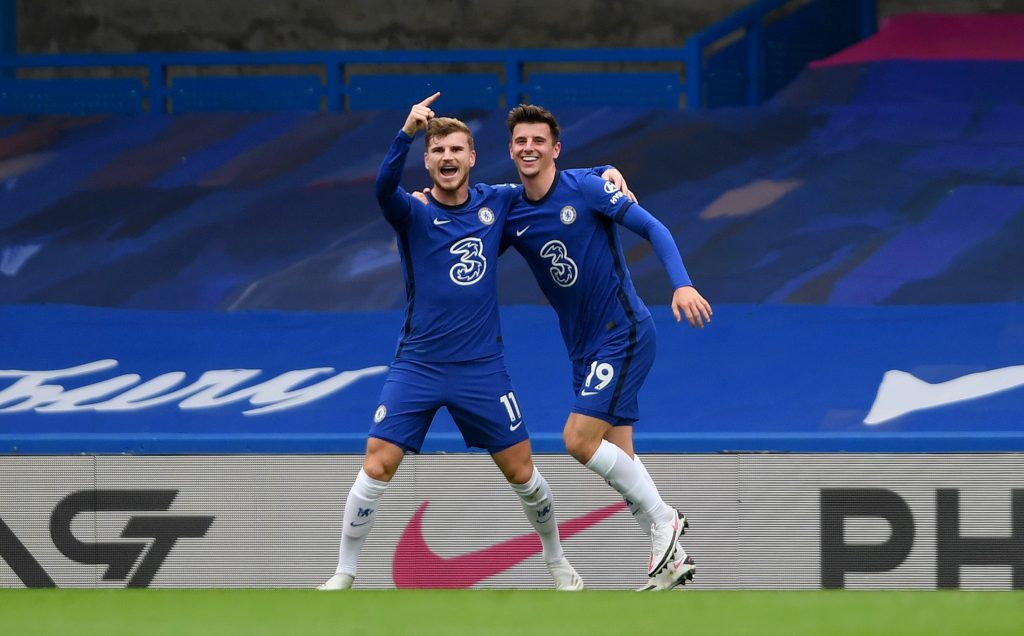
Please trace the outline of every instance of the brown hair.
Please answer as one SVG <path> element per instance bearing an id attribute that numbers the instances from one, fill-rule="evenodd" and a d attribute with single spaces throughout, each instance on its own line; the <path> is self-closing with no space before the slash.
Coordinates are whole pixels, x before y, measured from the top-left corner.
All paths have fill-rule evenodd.
<path id="1" fill-rule="evenodd" d="M 514 131 L 515 126 L 522 123 L 543 123 L 548 125 L 553 136 L 552 143 L 558 143 L 560 135 L 560 130 L 556 119 L 552 113 L 540 106 L 529 104 L 521 104 L 508 112 L 507 123 L 510 134 Z"/>
<path id="2" fill-rule="evenodd" d="M 435 137 L 443 137 L 456 132 L 462 132 L 466 134 L 468 138 L 469 150 L 474 150 L 474 142 L 472 133 L 467 125 L 460 120 L 449 117 L 436 117 L 429 120 L 427 123 L 425 135 L 425 145 L 429 149 L 431 139 Z"/>

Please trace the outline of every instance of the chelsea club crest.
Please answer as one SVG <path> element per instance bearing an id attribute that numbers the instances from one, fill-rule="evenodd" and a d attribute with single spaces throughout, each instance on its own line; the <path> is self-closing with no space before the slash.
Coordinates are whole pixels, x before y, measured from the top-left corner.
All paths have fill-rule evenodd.
<path id="1" fill-rule="evenodd" d="M 490 225 L 494 223 L 495 217 L 494 212 L 490 208 L 486 207 L 482 207 L 478 212 L 478 217 L 481 223 L 486 225 Z"/>
<path id="2" fill-rule="evenodd" d="M 573 223 L 576 219 L 577 214 L 575 209 L 571 206 L 566 206 L 561 209 L 560 214 L 560 219 L 563 224 L 568 225 Z"/>

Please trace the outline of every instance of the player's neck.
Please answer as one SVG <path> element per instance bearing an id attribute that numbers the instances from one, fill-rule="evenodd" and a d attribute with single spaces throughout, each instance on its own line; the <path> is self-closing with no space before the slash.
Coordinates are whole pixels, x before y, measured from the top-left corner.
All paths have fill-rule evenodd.
<path id="1" fill-rule="evenodd" d="M 520 178 L 527 199 L 534 201 L 540 200 L 550 191 L 557 172 L 557 167 L 553 164 L 534 175 L 527 176 L 520 173 Z"/>
<path id="2" fill-rule="evenodd" d="M 464 204 L 469 198 L 469 188 L 466 184 L 454 191 L 445 190 L 435 186 L 431 189 L 431 196 L 439 203 L 450 206 L 456 206 Z"/>

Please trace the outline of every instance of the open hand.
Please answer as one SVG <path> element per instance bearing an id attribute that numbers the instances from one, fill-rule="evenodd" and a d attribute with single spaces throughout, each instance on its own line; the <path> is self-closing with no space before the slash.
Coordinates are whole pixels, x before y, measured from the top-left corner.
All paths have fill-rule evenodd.
<path id="1" fill-rule="evenodd" d="M 691 327 L 698 327 L 703 328 L 706 323 L 711 323 L 712 310 L 710 305 L 693 286 L 685 286 L 676 289 L 673 295 L 671 304 L 673 313 L 677 322 L 681 321 L 684 314 Z"/>

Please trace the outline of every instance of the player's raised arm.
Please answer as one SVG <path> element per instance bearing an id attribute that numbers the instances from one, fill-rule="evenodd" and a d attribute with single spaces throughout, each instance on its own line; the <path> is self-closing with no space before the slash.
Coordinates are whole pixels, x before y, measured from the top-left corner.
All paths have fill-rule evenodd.
<path id="1" fill-rule="evenodd" d="M 430 106 L 441 94 L 437 92 L 424 100 L 412 106 L 402 129 L 397 135 L 382 163 L 375 184 L 376 196 L 387 220 L 394 223 L 403 219 L 409 212 L 410 196 L 400 188 L 400 179 L 413 138 L 418 131 L 424 129 L 428 121 L 435 116 Z"/>

